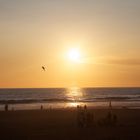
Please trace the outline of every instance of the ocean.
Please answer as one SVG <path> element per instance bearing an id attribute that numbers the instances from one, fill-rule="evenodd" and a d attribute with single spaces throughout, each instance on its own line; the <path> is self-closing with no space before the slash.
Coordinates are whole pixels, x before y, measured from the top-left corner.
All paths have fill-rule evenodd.
<path id="1" fill-rule="evenodd" d="M 85 105 L 85 104 L 90 107 L 103 108 L 107 108 L 109 105 L 110 100 L 112 104 L 112 108 L 113 107 L 123 108 L 121 107 L 130 108 L 140 108 L 140 88 L 82 88 L 75 87 L 71 88 L 34 88 L 14 89 L 0 89 L 0 110 L 4 110 L 5 103 L 6 104 L 8 104 L 10 110 L 14 110 L 33 109 L 40 109 L 41 104 L 45 109 L 52 108 L 62 108 L 75 107 L 78 105 Z"/>

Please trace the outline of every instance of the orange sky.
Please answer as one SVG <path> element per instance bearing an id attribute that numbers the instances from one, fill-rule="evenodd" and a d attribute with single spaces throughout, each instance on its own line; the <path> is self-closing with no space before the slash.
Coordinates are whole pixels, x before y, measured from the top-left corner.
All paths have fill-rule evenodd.
<path id="1" fill-rule="evenodd" d="M 64 0 L 50 1 L 51 0 L 42 1 L 32 0 L 28 1 L 10 0 L 2 1 L 0 3 L 0 83 L 0 88 L 17 87 L 67 87 L 71 86 L 90 87 L 106 87 L 140 86 L 140 26 L 140 1 L 138 0 L 95 0 L 67 0 L 69 1 Z M 71 48 L 78 48 L 80 55 L 80 62 L 71 61 L 68 57 L 68 53 Z M 41 68 L 42 64 L 47 67 L 47 71 L 43 72 Z"/>

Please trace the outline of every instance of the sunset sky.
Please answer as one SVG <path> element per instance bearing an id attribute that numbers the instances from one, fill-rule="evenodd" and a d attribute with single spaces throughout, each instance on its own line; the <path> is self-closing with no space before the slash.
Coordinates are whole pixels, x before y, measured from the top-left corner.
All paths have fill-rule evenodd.
<path id="1" fill-rule="evenodd" d="M 72 86 L 89 87 L 119 87 L 140 86 L 140 0 L 0 0 L 0 88 L 43 87 L 68 87 Z M 46 72 L 41 69 L 42 65 L 46 67 Z"/>

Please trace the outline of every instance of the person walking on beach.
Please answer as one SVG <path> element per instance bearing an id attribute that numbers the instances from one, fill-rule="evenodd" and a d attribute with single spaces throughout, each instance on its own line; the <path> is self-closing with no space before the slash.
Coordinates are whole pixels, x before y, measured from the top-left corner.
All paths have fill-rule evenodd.
<path id="1" fill-rule="evenodd" d="M 112 109 L 112 104 L 110 100 L 109 105 L 109 109 Z"/>
<path id="2" fill-rule="evenodd" d="M 5 111 L 8 111 L 8 104 L 5 104 Z"/>
<path id="3" fill-rule="evenodd" d="M 40 109 L 43 110 L 43 105 L 41 105 Z"/>

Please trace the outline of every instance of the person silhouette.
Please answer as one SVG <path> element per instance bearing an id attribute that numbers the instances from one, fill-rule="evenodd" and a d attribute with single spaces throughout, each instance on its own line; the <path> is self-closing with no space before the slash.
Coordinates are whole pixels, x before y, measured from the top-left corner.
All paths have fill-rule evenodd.
<path id="1" fill-rule="evenodd" d="M 43 105 L 41 105 L 40 109 L 43 110 Z"/>
<path id="2" fill-rule="evenodd" d="M 110 100 L 109 105 L 109 109 L 112 109 L 112 104 Z"/>
<path id="3" fill-rule="evenodd" d="M 87 105 L 85 103 L 84 108 L 86 111 L 87 109 Z"/>
<path id="4" fill-rule="evenodd" d="M 108 126 L 112 125 L 112 115 L 111 111 L 109 111 L 107 117 L 106 118 L 106 122 Z"/>
<path id="5" fill-rule="evenodd" d="M 114 114 L 113 117 L 113 125 L 116 126 L 118 121 L 117 115 Z"/>
<path id="6" fill-rule="evenodd" d="M 5 104 L 5 111 L 8 111 L 8 104 Z"/>

